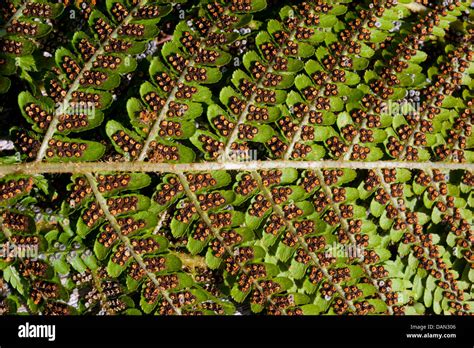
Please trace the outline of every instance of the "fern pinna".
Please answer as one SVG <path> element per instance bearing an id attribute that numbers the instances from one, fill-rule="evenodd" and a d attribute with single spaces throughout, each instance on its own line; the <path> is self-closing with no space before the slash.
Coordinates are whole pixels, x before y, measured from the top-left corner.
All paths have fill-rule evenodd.
<path id="1" fill-rule="evenodd" d="M 472 314 L 473 270 L 473 95 L 472 6 L 465 1 L 282 1 L 271 7 L 263 0 L 202 1 L 126 0 L 48 2 L 48 0 L 10 1 L 2 9 L 0 68 L 1 99 L 18 98 L 17 118 L 13 118 L 1 141 L 15 143 L 1 155 L 0 197 L 2 242 L 26 253 L 20 258 L 12 250 L 1 258 L 0 313 L 174 315 L 257 313 L 277 315 L 324 314 L 337 315 Z M 59 48 L 47 41 L 63 30 Z"/>
<path id="2" fill-rule="evenodd" d="M 0 20 L 2 24 L 0 63 L 0 93 L 4 93 L 8 91 L 11 85 L 11 81 L 7 76 L 15 74 L 20 70 L 20 77 L 30 82 L 34 90 L 35 87 L 29 72 L 35 71 L 36 66 L 35 59 L 37 47 L 43 42 L 47 40 L 53 29 L 53 23 L 63 12 L 64 5 L 45 1 L 40 3 L 29 1 L 12 1 L 6 0 L 1 9 Z"/>

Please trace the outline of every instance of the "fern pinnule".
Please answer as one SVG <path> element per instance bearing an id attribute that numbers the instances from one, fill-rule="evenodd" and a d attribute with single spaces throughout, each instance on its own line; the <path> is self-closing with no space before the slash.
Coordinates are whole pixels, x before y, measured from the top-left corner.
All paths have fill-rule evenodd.
<path id="1" fill-rule="evenodd" d="M 263 288 L 260 282 L 262 278 L 267 278 L 269 273 L 267 264 L 251 263 L 259 258 L 255 253 L 255 249 L 251 252 L 242 253 L 243 250 L 250 248 L 243 246 L 241 251 L 239 245 L 248 239 L 249 231 L 235 229 L 225 230 L 216 228 L 216 223 L 221 224 L 217 221 L 213 222 L 206 211 L 202 209 L 202 203 L 190 187 L 186 176 L 182 173 L 178 173 L 178 177 L 183 187 L 184 191 L 191 201 L 197 213 L 209 230 L 214 241 L 210 245 L 206 255 L 207 263 L 214 268 L 220 264 L 224 260 L 226 270 L 230 275 L 234 276 L 238 275 L 242 282 L 238 287 L 233 287 L 231 291 L 232 295 L 236 301 L 242 302 L 252 289 L 252 287 L 261 294 L 269 304 L 275 306 L 271 296 L 274 290 L 268 291 L 268 289 Z M 254 276 L 254 268 L 262 267 L 262 271 L 258 271 Z M 279 290 L 280 288 L 278 280 L 276 285 Z M 283 313 L 286 314 L 286 310 L 282 309 Z M 243 286 L 245 290 L 240 290 Z M 231 235 L 237 236 L 237 239 Z M 272 282 L 271 278 L 267 280 Z"/>
<path id="2" fill-rule="evenodd" d="M 292 222 L 288 218 L 287 214 L 285 214 L 279 205 L 275 203 L 274 199 L 266 186 L 262 182 L 262 178 L 258 172 L 252 172 L 251 174 L 267 201 L 270 202 L 275 213 L 282 220 L 286 227 L 287 233 L 289 233 L 290 237 L 297 240 L 297 246 L 299 246 L 303 252 L 302 254 L 309 256 L 310 260 L 314 265 L 324 276 L 323 280 L 332 287 L 333 287 L 350 309 L 351 311 L 355 311 L 356 309 L 352 300 L 346 298 L 346 294 L 338 283 L 339 282 L 333 280 L 332 276 L 328 272 L 327 267 L 322 265 L 317 255 L 312 251 L 299 231 L 296 230 Z"/>
<path id="3" fill-rule="evenodd" d="M 399 314 L 403 313 L 403 306 L 398 306 L 395 309 L 393 308 L 397 303 L 396 293 L 386 288 L 386 284 L 380 281 L 380 274 L 385 278 L 385 269 L 381 258 L 386 258 L 379 255 L 380 250 L 383 254 L 386 251 L 379 249 L 379 253 L 372 245 L 371 238 L 374 238 L 370 234 L 358 233 L 359 230 L 367 230 L 367 223 L 363 220 L 355 220 L 353 216 L 345 217 L 345 211 L 349 204 L 354 212 L 358 208 L 357 204 L 350 205 L 351 203 L 349 199 L 344 200 L 344 204 L 335 202 L 341 200 L 335 192 L 339 193 L 342 190 L 333 186 L 332 190 L 325 182 L 326 180 L 319 169 L 316 172 L 323 192 L 329 201 L 329 204 L 335 213 L 339 218 L 342 230 L 337 230 L 339 240 L 348 238 L 352 245 L 365 245 L 365 237 L 367 237 L 368 245 L 364 251 L 371 258 L 356 258 L 356 261 L 363 270 L 369 282 L 377 289 L 376 294 L 385 302 L 388 314 Z M 351 228 L 351 224 L 357 226 L 356 228 Z M 350 190 L 343 188 L 343 191 Z M 375 266 L 376 271 L 373 270 Z M 344 207 L 344 213 L 342 210 Z"/>
<path id="4" fill-rule="evenodd" d="M 12 75 L 17 71 L 18 67 L 24 71 L 22 75 L 25 80 L 31 83 L 32 79 L 28 72 L 34 70 L 33 56 L 39 45 L 38 40 L 41 40 L 48 36 L 52 30 L 52 21 L 57 18 L 62 14 L 64 7 L 62 4 L 56 4 L 49 2 L 38 3 L 33 1 L 14 1 L 6 0 L 2 7 L 2 13 L 0 19 L 4 30 L 0 36 L 0 94 L 5 93 L 10 89 L 11 81 L 7 76 Z"/>
<path id="5" fill-rule="evenodd" d="M 210 91 L 205 85 L 217 83 L 221 78 L 220 67 L 227 65 L 232 57 L 225 51 L 227 46 L 239 37 L 233 31 L 249 22 L 250 17 L 244 13 L 260 10 L 263 3 L 256 7 L 232 13 L 230 9 L 234 5 L 225 5 L 215 2 L 204 5 L 201 17 L 187 22 L 181 21 L 174 31 L 172 40 L 162 47 L 162 58 L 155 58 L 152 62 L 149 72 L 153 84 L 147 82 L 142 85 L 140 91 L 141 100 L 134 97 L 128 101 L 127 108 L 131 123 L 138 135 L 134 137 L 140 145 L 136 151 L 130 152 L 131 159 L 142 161 L 146 159 L 156 162 L 166 161 L 177 162 L 188 161 L 192 159 L 189 149 L 179 144 L 176 140 L 188 138 L 195 133 L 194 119 L 200 116 L 202 109 L 201 103 L 211 103 Z M 116 127 L 111 124 L 108 128 L 109 137 Z M 124 149 L 118 149 L 122 154 Z M 173 153 L 167 156 L 165 152 Z"/>
<path id="6" fill-rule="evenodd" d="M 415 112 L 415 114 L 409 119 L 408 130 L 404 130 L 409 136 L 399 137 L 399 141 L 402 145 L 401 149 L 397 158 L 409 160 L 412 158 L 415 159 L 419 148 L 433 143 L 433 135 L 424 136 L 420 133 L 427 127 L 430 134 L 431 133 L 441 117 L 436 115 L 449 113 L 448 109 L 460 107 L 463 103 L 451 95 L 461 87 L 465 76 L 469 76 L 469 62 L 474 60 L 473 52 L 468 45 L 464 44 L 449 53 L 451 57 L 449 62 L 440 66 L 440 73 L 434 77 L 435 81 L 420 91 L 423 99 L 421 110 Z M 450 158 L 454 161 L 462 162 L 466 161 L 465 155 L 462 147 L 458 150 L 453 150 L 451 155 L 446 156 L 443 151 L 443 145 L 435 141 L 436 146 L 434 149 L 435 153 L 441 158 L 445 157 Z M 472 40 L 472 35 L 467 35 L 466 41 Z M 394 130 L 400 134 L 402 126 Z M 412 152 L 414 155 L 409 156 Z"/>
<path id="7" fill-rule="evenodd" d="M 101 207 L 109 222 L 110 223 L 122 242 L 124 243 L 127 249 L 133 258 L 145 272 L 158 289 L 160 289 L 160 284 L 157 279 L 154 273 L 148 272 L 147 266 L 140 255 L 136 253 L 134 248 L 127 237 L 122 234 L 122 228 L 118 223 L 116 219 L 109 210 L 108 204 L 102 196 L 98 189 L 96 181 L 94 177 L 90 174 L 86 174 L 86 177 L 97 201 Z M 170 299 L 169 294 L 166 290 L 161 290 L 161 294 L 170 305 L 173 310 L 177 315 L 181 314 L 181 308 L 176 308 L 172 300 Z"/>
<path id="8" fill-rule="evenodd" d="M 55 140 L 54 136 L 58 133 L 68 132 L 73 129 L 80 131 L 98 126 L 104 118 L 98 110 L 107 108 L 111 100 L 111 94 L 107 91 L 117 86 L 121 80 L 119 75 L 136 69 L 136 62 L 131 56 L 144 49 L 144 40 L 149 40 L 154 37 L 156 30 L 153 24 L 170 11 L 171 6 L 158 6 L 152 16 L 141 19 L 138 15 L 148 1 L 143 1 L 128 9 L 121 1 L 107 2 L 107 10 L 111 12 L 109 17 L 96 8 L 91 14 L 88 20 L 95 37 L 91 38 L 85 33 L 80 31 L 75 34 L 72 42 L 77 55 L 65 48 L 61 48 L 56 51 L 55 57 L 58 68 L 58 76 L 51 79 L 51 87 L 50 96 L 59 104 L 57 105 L 50 99 L 44 98 L 37 100 L 30 95 L 20 95 L 20 107 L 31 124 L 38 126 L 36 130 L 45 133 L 37 150 L 36 161 L 42 161 L 45 156 L 53 161 L 60 153 L 51 150 L 51 141 Z M 76 156 L 66 156 L 71 159 L 92 160 L 100 158 L 104 152 L 97 143 L 87 143 L 88 147 L 85 152 Z M 120 11 L 113 10 L 118 6 L 127 14 L 122 16 Z M 79 113 L 74 108 L 78 106 L 87 111 Z M 57 138 L 63 141 L 75 141 L 68 139 Z M 32 113 L 37 117 L 28 117 Z"/>
<path id="9" fill-rule="evenodd" d="M 295 86 L 302 92 L 303 98 L 293 93 L 288 94 L 287 103 L 290 109 L 290 114 L 279 120 L 278 125 L 288 142 L 287 148 L 281 155 L 284 159 L 299 158 L 306 159 L 313 158 L 313 150 L 304 143 L 321 138 L 320 132 L 326 140 L 333 132 L 323 132 L 328 129 L 313 124 L 331 125 L 335 120 L 330 111 L 337 115 L 341 108 L 342 101 L 339 97 L 340 94 L 345 103 L 352 103 L 361 92 L 357 89 L 350 90 L 349 86 L 357 85 L 360 79 L 352 70 L 360 70 L 366 67 L 369 62 L 368 58 L 375 55 L 378 50 L 384 47 L 394 36 L 386 22 L 385 17 L 389 18 L 398 12 L 399 21 L 409 12 L 404 6 L 393 4 L 391 0 L 383 4 L 370 4 L 369 8 L 359 10 L 347 28 L 338 33 L 342 43 L 329 42 L 326 47 L 320 45 L 316 54 L 318 61 L 310 60 L 305 65 L 306 72 L 312 79 L 308 79 L 305 75 L 298 75 Z M 316 147 L 314 152 L 317 158 L 324 155 L 323 150 Z M 379 25 L 380 29 L 374 29 L 378 21 L 384 21 L 384 26 Z M 298 151 L 293 151 L 296 144 L 298 144 Z"/>
<path id="10" fill-rule="evenodd" d="M 256 36 L 256 41 L 259 51 L 250 51 L 243 56 L 243 63 L 249 74 L 239 69 L 235 70 L 232 76 L 232 82 L 235 88 L 227 87 L 220 92 L 220 101 L 225 105 L 225 110 L 217 106 L 208 109 L 208 118 L 218 136 L 221 146 L 208 158 L 223 160 L 233 152 L 248 148 L 247 141 L 264 143 L 275 134 L 267 124 L 280 117 L 281 112 L 277 106 L 283 102 L 286 96 L 285 89 L 292 85 L 295 73 L 302 68 L 302 64 L 299 60 L 310 57 L 314 53 L 313 42 L 326 34 L 327 29 L 319 28 L 320 20 L 324 22 L 327 28 L 328 21 L 335 20 L 335 16 L 329 14 L 332 6 L 323 2 L 314 2 L 292 7 L 286 6 L 280 10 L 282 22 L 270 21 L 266 31 L 261 32 Z M 200 140 L 195 138 L 193 143 L 198 144 Z"/>

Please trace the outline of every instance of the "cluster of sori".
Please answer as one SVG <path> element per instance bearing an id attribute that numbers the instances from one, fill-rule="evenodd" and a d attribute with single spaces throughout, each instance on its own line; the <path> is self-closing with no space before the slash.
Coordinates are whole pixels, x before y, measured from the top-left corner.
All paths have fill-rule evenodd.
<path id="1" fill-rule="evenodd" d="M 16 198 L 18 198 L 24 195 L 29 193 L 33 188 L 34 182 L 33 178 L 29 177 L 20 178 L 19 179 L 13 178 L 10 180 L 4 180 L 0 185 L 0 197 L 1 197 L 0 201 L 2 203 L 11 201 Z"/>

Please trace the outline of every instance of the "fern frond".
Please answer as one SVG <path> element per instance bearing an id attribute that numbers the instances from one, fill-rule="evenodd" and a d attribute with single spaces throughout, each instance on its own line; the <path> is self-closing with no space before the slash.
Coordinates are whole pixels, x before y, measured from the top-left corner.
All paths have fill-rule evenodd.
<path id="1" fill-rule="evenodd" d="M 17 41 L 28 51 L 0 55 L 0 90 L 7 91 L 5 76 L 15 76 L 9 92 L 3 96 L 3 135 L 0 141 L 0 243 L 33 248 L 37 256 L 0 255 L 0 313 L 107 315 L 231 315 L 236 314 L 305 315 L 471 315 L 474 277 L 472 246 L 474 166 L 472 124 L 472 14 L 466 1 L 419 2 L 384 0 L 326 2 L 322 0 L 286 1 L 242 0 L 159 1 L 139 0 L 77 0 L 55 5 L 43 0 L 15 1 L 2 22 L 12 29 L 17 20 L 37 25 L 47 36 L 0 32 L 3 50 L 9 50 L 5 40 Z M 17 106 L 5 106 L 11 96 L 18 97 Z M 59 10 L 55 15 L 37 12 L 48 8 Z"/>

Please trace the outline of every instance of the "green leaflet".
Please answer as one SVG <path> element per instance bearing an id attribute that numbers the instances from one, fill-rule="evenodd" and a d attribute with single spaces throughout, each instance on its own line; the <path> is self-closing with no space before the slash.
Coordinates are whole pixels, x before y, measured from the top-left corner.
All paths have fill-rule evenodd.
<path id="1" fill-rule="evenodd" d="M 117 209 L 115 214 L 123 214 L 127 212 L 135 212 L 148 209 L 150 204 L 150 200 L 146 196 L 130 194 L 126 195 L 112 197 L 108 199 L 109 208 L 113 209 L 116 206 L 120 206 L 122 203 L 127 204 L 125 209 Z M 84 236 L 91 232 L 91 229 L 95 228 L 99 223 L 103 221 L 104 217 L 99 215 L 97 220 L 95 220 L 94 215 L 95 212 L 98 207 L 95 201 L 84 208 L 82 212 L 84 214 L 77 224 L 77 233 L 82 236 Z M 86 218 L 90 222 L 89 226 L 85 221 Z M 88 218 L 92 216 L 92 220 Z M 128 200 L 125 202 L 124 200 Z"/>
<path id="2" fill-rule="evenodd" d="M 15 289 L 17 289 L 20 294 L 24 294 L 24 286 L 22 283 L 20 276 L 15 268 L 14 268 L 10 266 L 3 270 L 3 275 L 6 281 L 10 283 Z"/>
<path id="3" fill-rule="evenodd" d="M 33 58 L 33 54 L 36 49 L 34 42 L 41 39 L 45 40 L 52 30 L 52 25 L 51 21 L 61 16 L 64 9 L 64 4 L 56 4 L 45 1 L 44 6 L 49 8 L 49 12 L 43 12 L 23 11 L 19 8 L 15 8 L 10 17 L 4 19 L 9 24 L 4 27 L 5 31 L 2 35 L 2 39 L 6 40 L 11 44 L 15 45 L 17 49 L 5 49 L 0 56 L 3 62 L 0 65 L 0 94 L 7 92 L 11 86 L 11 82 L 8 77 L 16 72 L 18 66 L 20 71 L 26 72 L 36 70 L 33 68 L 20 63 L 22 61 L 16 59 L 22 57 Z M 27 1 L 22 5 L 26 8 L 35 3 L 31 1 Z M 21 75 L 24 79 L 28 80 L 27 73 Z M 23 26 L 30 30 L 21 30 L 19 26 Z M 16 23 L 12 20 L 14 16 Z"/>

